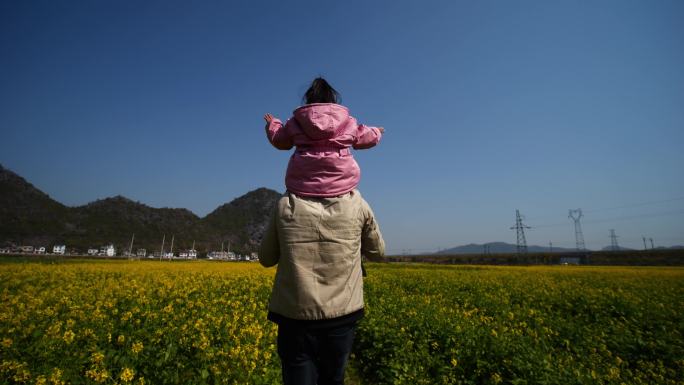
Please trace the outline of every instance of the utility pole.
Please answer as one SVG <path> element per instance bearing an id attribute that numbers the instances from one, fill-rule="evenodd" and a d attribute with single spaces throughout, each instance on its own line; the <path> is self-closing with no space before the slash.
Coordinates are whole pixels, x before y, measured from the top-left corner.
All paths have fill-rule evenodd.
<path id="1" fill-rule="evenodd" d="M 170 261 L 172 256 L 173 256 L 173 246 L 175 235 L 172 235 L 172 237 L 170 251 L 169 261 Z"/>
<path id="2" fill-rule="evenodd" d="M 525 228 L 530 229 L 530 227 L 523 224 L 521 214 L 520 216 L 519 210 L 516 209 L 516 222 L 515 226 L 514 226 L 509 229 L 515 229 L 517 237 L 517 252 L 519 255 L 527 253 L 527 246 L 524 231 Z"/>
<path id="3" fill-rule="evenodd" d="M 577 250 L 580 251 L 585 250 L 585 244 L 581 227 L 580 222 L 580 218 L 583 216 L 581 208 L 579 208 L 574 210 L 570 209 L 569 212 L 569 218 L 573 219 L 575 228 L 576 246 Z"/>
<path id="4" fill-rule="evenodd" d="M 164 233 L 163 238 L 163 239 L 161 247 L 160 256 L 160 260 L 161 262 L 164 252 L 165 235 L 165 234 Z"/>
<path id="5" fill-rule="evenodd" d="M 644 247 L 644 250 L 647 250 L 646 237 L 642 236 L 643 243 Z"/>
<path id="6" fill-rule="evenodd" d="M 132 257 L 132 249 L 134 240 L 134 236 L 135 236 L 133 233 L 131 241 L 129 248 L 129 257 Z"/>
<path id="7" fill-rule="evenodd" d="M 653 238 L 649 238 L 651 244 L 651 248 L 654 249 L 654 243 Z"/>
<path id="8" fill-rule="evenodd" d="M 620 250 L 619 249 L 619 246 L 617 240 L 618 236 L 615 234 L 615 230 L 614 229 L 610 229 L 611 246 L 611 250 L 616 251 Z"/>
<path id="9" fill-rule="evenodd" d="M 549 253 L 552 253 L 553 251 L 553 246 L 552 242 L 549 242 Z"/>

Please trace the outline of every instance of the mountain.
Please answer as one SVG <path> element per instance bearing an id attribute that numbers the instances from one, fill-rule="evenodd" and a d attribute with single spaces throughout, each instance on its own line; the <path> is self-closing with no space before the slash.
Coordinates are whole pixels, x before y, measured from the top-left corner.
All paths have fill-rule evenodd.
<path id="1" fill-rule="evenodd" d="M 67 225 L 63 220 L 68 216 L 69 208 L 54 200 L 18 175 L 0 165 L 0 233 L 2 240 L 13 239 L 37 242 L 46 241 L 45 236 L 49 234 L 56 234 L 65 231 Z"/>
<path id="2" fill-rule="evenodd" d="M 172 236 L 174 240 L 174 250 L 190 248 L 193 244 L 201 252 L 221 249 L 221 243 L 237 252 L 244 253 L 256 250 L 265 230 L 271 211 L 281 194 L 267 188 L 259 188 L 221 206 L 202 219 L 187 209 L 177 208 L 154 208 L 121 196 L 117 196 L 99 200 L 77 207 L 68 207 L 54 200 L 18 175 L 0 165 L 0 245 L 18 245 L 49 246 L 59 243 L 83 252 L 87 249 L 113 243 L 118 250 L 126 250 L 130 247 L 131 237 L 135 234 L 133 249 L 145 248 L 150 252 L 161 248 L 162 237 L 165 237 L 165 250 L 169 250 Z"/>
<path id="3" fill-rule="evenodd" d="M 234 244 L 239 244 L 251 249 L 256 249 L 266 229 L 267 224 L 276 203 L 281 194 L 273 190 L 265 188 L 259 188 L 230 202 L 219 207 L 202 219 L 202 224 L 207 228 L 216 229 L 217 233 L 213 240 L 217 242 L 228 240 Z"/>
<path id="4" fill-rule="evenodd" d="M 162 208 L 153 208 L 121 196 L 117 196 L 92 202 L 86 205 L 72 208 L 71 219 L 75 225 L 74 230 L 62 236 L 62 242 L 70 246 L 74 245 L 81 249 L 112 243 L 125 249 L 129 249 L 132 233 L 138 241 L 133 243 L 135 247 L 142 247 L 152 250 L 160 248 L 163 235 L 167 235 L 169 243 L 172 235 L 179 238 L 175 248 L 190 248 L 192 244 L 186 244 L 204 233 L 200 225 L 200 218 L 193 213 L 186 209 Z M 166 243 L 167 252 L 170 244 Z"/>
<path id="5" fill-rule="evenodd" d="M 484 253 L 485 247 L 487 244 L 489 253 L 493 254 L 502 253 L 513 253 L 517 252 L 517 245 L 503 242 L 489 242 L 491 243 L 479 244 L 472 244 L 464 245 L 442 250 L 441 250 L 435 254 L 480 254 Z M 528 252 L 548 252 L 550 247 L 545 247 L 532 245 L 527 246 Z M 553 252 L 564 252 L 573 251 L 576 249 L 553 247 Z"/>

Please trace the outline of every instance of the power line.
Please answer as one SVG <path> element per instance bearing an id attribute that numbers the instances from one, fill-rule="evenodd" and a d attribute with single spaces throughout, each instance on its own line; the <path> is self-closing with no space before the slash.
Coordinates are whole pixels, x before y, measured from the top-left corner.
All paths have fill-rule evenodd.
<path id="1" fill-rule="evenodd" d="M 620 221 L 653 217 L 665 216 L 679 214 L 684 214 L 684 208 L 679 210 L 675 210 L 663 212 L 651 213 L 647 213 L 635 215 L 610 218 L 597 219 L 593 220 L 584 220 L 583 223 L 603 223 L 615 221 Z M 533 226 L 531 228 L 540 228 L 562 226 L 567 226 L 567 223 L 554 223 L 550 224 L 544 224 Z"/>
<path id="2" fill-rule="evenodd" d="M 603 223 L 615 221 L 621 221 L 637 219 L 653 217 L 665 216 L 677 214 L 684 214 L 684 209 L 680 209 L 682 210 L 671 211 L 656 213 L 649 213 L 637 215 L 627 216 L 594 220 L 588 221 L 584 221 L 584 223 Z"/>
<path id="3" fill-rule="evenodd" d="M 672 202 L 684 200 L 684 196 L 675 197 L 661 200 L 655 200 L 639 202 L 629 203 L 622 205 L 618 206 L 598 208 L 588 209 L 583 210 L 584 213 L 613 210 L 618 209 L 638 207 L 646 206 L 656 204 Z M 528 220 L 535 220 L 556 217 L 558 216 L 554 214 L 552 215 L 547 215 L 527 217 L 524 219 Z M 544 225 L 544 227 L 549 226 L 566 225 L 566 223 L 557 223 L 559 224 Z M 540 227 L 539 225 L 534 227 Z"/>
<path id="4" fill-rule="evenodd" d="M 619 206 L 603 208 L 600 208 L 585 210 L 585 212 L 593 212 L 610 210 L 626 208 L 639 207 L 654 204 L 666 203 L 675 201 L 684 200 L 684 196 L 674 198 L 654 201 L 638 202 Z"/>

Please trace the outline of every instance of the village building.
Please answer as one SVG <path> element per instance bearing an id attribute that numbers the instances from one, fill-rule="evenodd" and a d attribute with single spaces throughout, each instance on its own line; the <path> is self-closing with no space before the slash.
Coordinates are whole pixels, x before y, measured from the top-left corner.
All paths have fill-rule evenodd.
<path id="1" fill-rule="evenodd" d="M 579 265 L 580 263 L 580 258 L 576 257 L 561 257 L 559 263 L 562 265 Z"/>
<path id="2" fill-rule="evenodd" d="M 136 252 L 136 256 L 139 258 L 145 258 L 147 256 L 146 249 L 138 249 Z"/>
<path id="3" fill-rule="evenodd" d="M 228 260 L 235 261 L 237 258 L 236 254 L 232 252 L 228 251 L 212 251 L 207 254 L 207 258 L 213 260 Z"/>
<path id="4" fill-rule="evenodd" d="M 24 253 L 33 253 L 34 251 L 34 247 L 32 246 L 19 246 L 19 252 Z"/>
<path id="5" fill-rule="evenodd" d="M 191 250 L 181 250 L 178 255 L 180 259 L 196 259 L 197 257 L 197 251 L 193 249 L 189 249 Z"/>
<path id="6" fill-rule="evenodd" d="M 99 252 L 98 255 L 112 257 L 116 255 L 115 247 L 111 244 L 104 246 L 101 247 Z"/>
<path id="7" fill-rule="evenodd" d="M 64 245 L 54 245 L 53 248 L 53 254 L 57 254 L 64 255 L 66 250 L 66 246 Z"/>

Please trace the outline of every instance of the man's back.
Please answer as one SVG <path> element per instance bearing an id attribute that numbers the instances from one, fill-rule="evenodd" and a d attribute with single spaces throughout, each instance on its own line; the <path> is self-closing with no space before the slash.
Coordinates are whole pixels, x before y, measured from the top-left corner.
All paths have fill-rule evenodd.
<path id="1" fill-rule="evenodd" d="M 275 214 L 263 239 L 260 254 L 260 261 L 265 266 L 279 265 L 268 310 L 288 318 L 299 320 L 317 320 L 330 319 L 350 314 L 363 308 L 363 285 L 361 269 L 361 256 L 378 257 L 384 255 L 384 243 L 371 209 L 358 191 L 353 191 L 338 197 L 328 198 L 306 198 L 287 193 L 278 202 Z"/>

